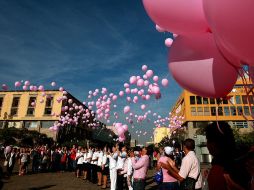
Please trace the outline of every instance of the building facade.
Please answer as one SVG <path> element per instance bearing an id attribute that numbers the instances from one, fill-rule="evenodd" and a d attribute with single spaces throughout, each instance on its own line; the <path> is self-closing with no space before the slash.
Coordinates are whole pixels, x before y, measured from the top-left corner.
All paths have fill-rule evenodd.
<path id="1" fill-rule="evenodd" d="M 0 128 L 9 128 L 14 127 L 19 129 L 24 128 L 31 130 L 35 130 L 39 132 L 47 135 L 48 137 L 52 137 L 55 141 L 62 142 L 74 139 L 88 139 L 93 140 L 93 131 L 87 128 L 88 123 L 81 123 L 77 126 L 62 127 L 58 132 L 54 132 L 48 129 L 59 121 L 60 117 L 66 113 L 61 109 L 68 104 L 67 100 L 72 99 L 73 103 L 78 106 L 82 106 L 83 108 L 88 109 L 83 104 L 69 93 L 65 91 L 51 90 L 47 91 L 0 91 Z M 92 124 L 94 117 L 90 117 L 89 120 Z M 63 96 L 68 97 L 64 100 L 60 100 Z M 100 122 L 101 126 L 100 127 L 104 126 L 104 124 Z"/>
<path id="2" fill-rule="evenodd" d="M 195 139 L 196 143 L 196 151 L 199 156 L 200 160 L 204 162 L 212 160 L 210 156 L 206 147 L 206 140 L 205 136 L 201 134 L 197 134 L 197 130 L 204 127 L 209 123 L 215 121 L 225 121 L 229 123 L 231 127 L 235 127 L 239 128 L 240 133 L 247 133 L 253 131 L 254 99 L 253 94 L 249 92 L 253 85 L 249 82 L 244 87 L 242 79 L 238 79 L 234 87 L 227 97 L 222 99 L 218 99 L 202 97 L 196 95 L 191 93 L 184 89 L 182 93 L 179 97 L 171 112 L 172 115 L 182 116 L 184 117 L 182 126 L 186 128 L 187 135 L 186 138 L 191 138 Z"/>
<path id="3" fill-rule="evenodd" d="M 169 137 L 170 133 L 170 129 L 167 127 L 158 127 L 154 129 L 154 144 L 156 144 L 160 143 L 161 140 L 165 137 Z"/>

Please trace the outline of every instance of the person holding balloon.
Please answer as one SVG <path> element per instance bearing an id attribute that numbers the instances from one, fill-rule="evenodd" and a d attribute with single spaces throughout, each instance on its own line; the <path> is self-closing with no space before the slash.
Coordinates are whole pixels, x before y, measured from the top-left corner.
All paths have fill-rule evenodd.
<path id="1" fill-rule="evenodd" d="M 114 146 L 112 148 L 112 153 L 109 153 L 108 155 L 109 161 L 110 177 L 110 189 L 112 190 L 116 190 L 117 173 L 117 168 L 116 170 L 117 162 L 118 155 L 117 148 L 118 147 Z"/>

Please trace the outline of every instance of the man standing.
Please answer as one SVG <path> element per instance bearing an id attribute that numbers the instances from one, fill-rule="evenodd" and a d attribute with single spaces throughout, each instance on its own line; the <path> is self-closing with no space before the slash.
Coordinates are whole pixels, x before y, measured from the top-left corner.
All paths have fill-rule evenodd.
<path id="1" fill-rule="evenodd" d="M 200 164 L 196 156 L 194 151 L 195 147 L 195 141 L 192 139 L 186 139 L 184 142 L 183 149 L 186 156 L 183 158 L 182 163 L 180 169 L 180 171 L 174 166 L 160 162 L 163 168 L 167 169 L 170 175 L 171 175 L 179 181 L 180 181 L 180 189 L 187 189 L 182 186 L 188 186 L 188 190 L 201 190 L 202 184 L 202 179 L 200 171 Z"/>
<path id="2" fill-rule="evenodd" d="M 147 149 L 144 147 L 142 150 L 140 159 L 137 161 L 136 161 L 134 156 L 134 152 L 131 152 L 130 155 L 132 162 L 132 166 L 134 170 L 133 179 L 133 190 L 145 190 L 145 180 L 147 172 L 149 165 L 149 158 L 147 154 Z"/>
<path id="3" fill-rule="evenodd" d="M 116 190 L 117 173 L 116 167 L 118 155 L 117 149 L 114 145 L 112 148 L 112 153 L 108 156 L 109 160 L 110 177 L 110 179 L 111 185 L 110 183 L 111 188 L 109 189 L 113 190 Z"/>

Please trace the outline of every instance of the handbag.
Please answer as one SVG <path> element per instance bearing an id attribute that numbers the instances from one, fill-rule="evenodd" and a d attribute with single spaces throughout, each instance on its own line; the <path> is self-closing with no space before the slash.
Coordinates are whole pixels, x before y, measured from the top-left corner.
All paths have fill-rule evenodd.
<path id="1" fill-rule="evenodd" d="M 4 162 L 4 166 L 7 166 L 8 165 L 8 161 L 6 159 Z"/>
<path id="2" fill-rule="evenodd" d="M 190 177 L 186 177 L 180 184 L 180 190 L 195 190 L 195 185 L 199 177 L 200 173 L 200 171 L 196 179 Z"/>
<path id="3" fill-rule="evenodd" d="M 163 181 L 163 173 L 161 168 L 160 170 L 155 173 L 153 177 L 154 181 L 158 184 L 161 184 Z"/>
<path id="4" fill-rule="evenodd" d="M 195 190 L 195 186 L 196 180 L 194 178 L 188 177 L 184 179 L 180 184 L 180 190 Z"/>

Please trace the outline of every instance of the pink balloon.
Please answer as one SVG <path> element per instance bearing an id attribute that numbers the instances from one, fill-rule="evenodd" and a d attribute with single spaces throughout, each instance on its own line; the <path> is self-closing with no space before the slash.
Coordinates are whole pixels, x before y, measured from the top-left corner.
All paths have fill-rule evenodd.
<path id="1" fill-rule="evenodd" d="M 165 46 L 167 47 L 171 47 L 171 46 L 173 43 L 173 39 L 169 38 L 168 37 L 165 41 Z"/>
<path id="2" fill-rule="evenodd" d="M 159 32 L 166 32 L 166 30 L 157 25 L 156 26 L 156 30 Z"/>
<path id="3" fill-rule="evenodd" d="M 148 86 L 149 85 L 149 81 L 147 80 L 144 81 L 144 86 Z"/>
<path id="4" fill-rule="evenodd" d="M 34 86 L 31 85 L 29 88 L 31 92 L 32 91 L 34 90 Z"/>
<path id="5" fill-rule="evenodd" d="M 2 87 L 3 90 L 8 90 L 8 86 L 5 84 L 3 84 Z"/>
<path id="6" fill-rule="evenodd" d="M 143 105 L 142 103 L 141 108 L 143 111 L 146 107 L 146 105 L 144 104 Z"/>
<path id="7" fill-rule="evenodd" d="M 217 44 L 222 52 L 228 57 L 230 61 L 239 67 L 242 63 L 254 66 L 254 56 L 253 52 L 254 46 L 254 37 L 253 39 L 254 27 L 253 22 L 254 14 L 253 9 L 254 5 L 254 1 L 250 0 L 241 1 L 233 0 L 235 1 L 227 0 L 222 1 L 218 0 L 204 0 L 204 11 L 210 27 L 216 39 Z M 236 59 L 231 59 L 231 55 Z"/>
<path id="8" fill-rule="evenodd" d="M 233 67 L 229 64 L 227 62 L 218 50 L 214 41 L 212 34 L 204 34 L 202 35 L 194 36 L 190 37 L 182 36 L 177 37 L 174 43 L 171 48 L 170 53 L 170 62 L 169 67 L 172 74 L 176 81 L 184 88 L 195 94 L 205 97 L 225 97 L 232 89 L 237 79 L 237 69 Z"/>
<path id="9" fill-rule="evenodd" d="M 125 88 L 129 88 L 130 85 L 127 83 L 125 83 L 124 86 Z"/>
<path id="10" fill-rule="evenodd" d="M 52 87 L 56 86 L 56 82 L 52 82 L 51 85 Z"/>
<path id="11" fill-rule="evenodd" d="M 137 77 L 135 76 L 131 76 L 129 81 L 131 85 L 132 84 L 135 84 L 137 80 Z"/>
<path id="12" fill-rule="evenodd" d="M 142 71 L 144 71 L 144 72 L 148 69 L 147 65 L 142 65 Z"/>
<path id="13" fill-rule="evenodd" d="M 158 76 L 154 76 L 153 79 L 154 82 L 158 82 L 159 78 Z"/>
<path id="14" fill-rule="evenodd" d="M 179 34 L 183 34 L 187 35 L 205 33 L 208 27 L 203 11 L 203 7 L 202 0 L 143 0 L 144 8 L 145 6 L 146 11 L 152 20 L 158 25 L 168 31 Z"/>
<path id="15" fill-rule="evenodd" d="M 124 142 L 126 140 L 125 137 L 120 136 L 119 138 L 119 142 Z"/>
<path id="16" fill-rule="evenodd" d="M 144 84 L 144 80 L 143 79 L 139 79 L 137 82 L 137 86 L 140 87 L 142 87 Z"/>
<path id="17" fill-rule="evenodd" d="M 16 81 L 15 83 L 15 87 L 20 87 L 21 86 L 21 82 L 20 81 Z"/>
<path id="18" fill-rule="evenodd" d="M 115 127 L 116 127 L 117 132 L 119 136 L 123 135 L 125 131 L 124 130 L 121 123 L 121 126 L 120 123 L 116 123 Z M 118 126 L 118 124 L 119 124 L 119 125 Z"/>
<path id="19" fill-rule="evenodd" d="M 122 92 L 121 90 L 119 93 L 119 97 L 120 95 L 122 97 L 124 94 L 123 90 Z"/>
<path id="20" fill-rule="evenodd" d="M 147 101 L 148 100 L 150 99 L 150 95 L 147 95 L 145 96 Z"/>
<path id="21" fill-rule="evenodd" d="M 124 108 L 124 112 L 125 114 L 129 112 L 130 112 L 130 106 L 125 106 Z"/>
<path id="22" fill-rule="evenodd" d="M 147 70 L 146 74 L 148 78 L 151 78 L 153 75 L 153 71 L 151 70 Z"/>
<path id="23" fill-rule="evenodd" d="M 117 100 L 117 96 L 115 95 L 113 95 L 112 100 L 115 101 Z"/>
<path id="24" fill-rule="evenodd" d="M 29 86 L 30 85 L 30 81 L 25 81 L 24 84 L 25 86 Z"/>
<path id="25" fill-rule="evenodd" d="M 161 83 L 162 85 L 162 86 L 166 87 L 168 84 L 168 80 L 166 79 L 162 79 Z"/>
<path id="26" fill-rule="evenodd" d="M 38 102 L 43 103 L 44 103 L 44 100 L 42 99 Z"/>
<path id="27" fill-rule="evenodd" d="M 36 103 L 34 102 L 32 102 L 31 105 L 33 107 L 35 107 Z"/>
<path id="28" fill-rule="evenodd" d="M 41 84 L 38 88 L 39 91 L 44 91 L 44 88 Z"/>
<path id="29" fill-rule="evenodd" d="M 160 93 L 160 88 L 157 86 L 153 86 L 152 91 L 155 95 L 156 94 Z"/>
<path id="30" fill-rule="evenodd" d="M 26 86 L 21 87 L 24 89 L 22 90 L 27 90 L 29 88 Z"/>
<path id="31" fill-rule="evenodd" d="M 125 90 L 126 94 L 130 94 L 131 91 L 130 88 L 126 88 Z"/>
<path id="32" fill-rule="evenodd" d="M 131 97 L 128 97 L 126 98 L 129 103 L 131 101 Z"/>
<path id="33" fill-rule="evenodd" d="M 125 132 L 128 131 L 128 125 L 124 124 L 123 126 L 122 124 L 122 128 L 123 128 Z"/>
<path id="34" fill-rule="evenodd" d="M 143 77 L 143 79 L 148 79 L 147 75 L 144 74 Z"/>
<path id="35" fill-rule="evenodd" d="M 64 89 L 65 88 L 61 87 L 60 86 L 59 91 L 63 92 L 61 91 L 64 91 Z"/>

